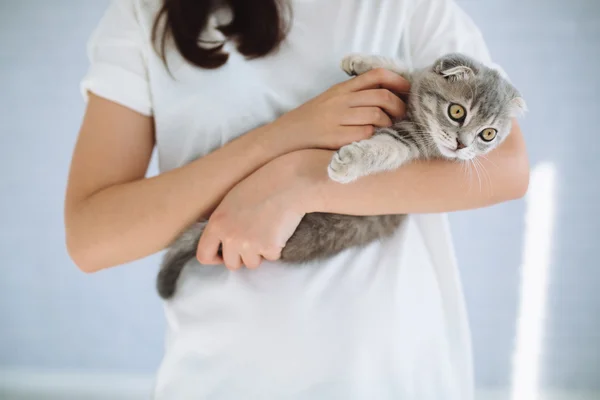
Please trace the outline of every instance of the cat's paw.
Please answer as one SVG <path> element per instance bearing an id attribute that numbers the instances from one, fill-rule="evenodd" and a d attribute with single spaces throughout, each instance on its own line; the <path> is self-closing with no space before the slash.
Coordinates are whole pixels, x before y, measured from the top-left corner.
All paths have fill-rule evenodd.
<path id="1" fill-rule="evenodd" d="M 343 147 L 335 153 L 328 167 L 328 176 L 334 181 L 340 183 L 350 183 L 363 175 L 360 159 L 362 158 L 364 150 L 357 143 L 349 145 Z"/>
<path id="2" fill-rule="evenodd" d="M 342 70 L 350 76 L 355 76 L 360 75 L 373 69 L 371 62 L 371 57 L 360 54 L 353 53 L 346 56 L 342 59 L 341 66 Z"/>

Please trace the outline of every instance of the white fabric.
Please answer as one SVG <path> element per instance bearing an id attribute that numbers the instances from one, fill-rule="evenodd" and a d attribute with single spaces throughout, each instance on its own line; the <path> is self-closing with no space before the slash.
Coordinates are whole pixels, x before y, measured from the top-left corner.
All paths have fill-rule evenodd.
<path id="1" fill-rule="evenodd" d="M 468 400 L 472 398 L 471 347 L 465 309 L 445 215 L 412 216 L 393 238 L 360 250 L 351 249 L 330 260 L 295 269 L 266 261 L 257 271 L 241 270 L 232 273 L 223 267 L 199 267 L 194 260 L 184 272 L 176 299 L 165 304 L 168 327 L 165 355 L 157 377 L 155 399 L 341 399 Z M 461 51 L 490 64 L 490 57 L 480 33 L 468 16 L 451 0 L 294 0 L 294 24 L 287 41 L 277 54 L 247 62 L 229 46 L 232 53 L 227 65 L 215 70 L 203 70 L 189 65 L 173 50 L 167 56 L 172 77 L 150 44 L 150 31 L 159 0 L 114 0 L 90 41 L 91 69 L 81 84 L 84 95 L 88 90 L 144 114 L 154 116 L 160 168 L 163 172 L 182 165 L 223 145 L 228 141 L 302 103 L 346 78 L 339 68 L 340 58 L 349 52 L 364 52 L 399 57 L 411 66 L 425 66 L 446 52 Z"/>

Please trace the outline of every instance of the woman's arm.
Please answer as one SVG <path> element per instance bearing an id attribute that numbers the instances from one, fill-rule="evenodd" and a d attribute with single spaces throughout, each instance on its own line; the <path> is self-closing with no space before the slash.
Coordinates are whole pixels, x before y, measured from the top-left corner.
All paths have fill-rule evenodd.
<path id="1" fill-rule="evenodd" d="M 397 170 L 364 177 L 350 184 L 338 184 L 327 177 L 327 167 L 333 153 L 329 151 L 307 150 L 288 155 L 290 163 L 298 163 L 298 173 L 306 178 L 303 182 L 307 187 L 300 190 L 308 190 L 313 194 L 307 207 L 312 211 L 359 215 L 372 215 L 402 213 L 437 213 L 479 208 L 522 197 L 527 191 L 529 179 L 529 165 L 524 140 L 518 124 L 514 121 L 512 132 L 504 142 L 496 149 L 477 161 L 477 168 L 473 165 L 441 160 L 417 161 L 404 166 Z"/>
<path id="2" fill-rule="evenodd" d="M 280 150 L 271 147 L 274 143 L 266 140 L 269 134 L 270 125 L 254 130 L 214 152 L 185 166 L 152 178 L 144 179 L 154 146 L 153 120 L 98 96 L 90 95 L 90 99 L 72 161 L 65 204 L 65 218 L 67 247 L 72 258 L 83 271 L 90 272 L 143 257 L 164 248 L 183 228 L 211 210 L 232 186 L 276 155 Z"/>
<path id="3" fill-rule="evenodd" d="M 305 148 L 338 148 L 342 145 L 369 137 L 376 126 L 389 126 L 391 122 L 389 115 L 395 118 L 403 114 L 405 105 L 390 91 L 405 92 L 410 88 L 408 82 L 390 71 L 379 70 L 339 84 L 271 123 L 253 130 L 213 152 L 185 166 L 151 178 L 144 179 L 154 145 L 153 119 L 90 93 L 90 99 L 73 157 L 65 202 L 65 219 L 67 248 L 73 260 L 83 271 L 90 272 L 138 259 L 163 249 L 184 229 L 199 218 L 208 216 L 231 188 L 264 164 L 284 154 Z"/>
<path id="4" fill-rule="evenodd" d="M 278 260 L 282 249 L 306 213 L 323 212 L 357 215 L 370 215 L 444 212 L 482 207 L 524 196 L 528 183 L 528 162 L 521 133 L 516 123 L 513 132 L 505 142 L 481 161 L 486 172 L 467 172 L 464 165 L 454 162 L 437 160 L 416 162 L 403 166 L 397 170 L 364 177 L 350 184 L 339 184 L 329 179 L 326 169 L 334 152 L 325 150 L 304 150 L 291 153 L 275 159 L 238 184 L 228 193 L 212 215 L 199 243 L 197 257 L 202 264 L 224 264 L 231 269 L 238 269 L 242 264 L 249 268 L 256 268 L 263 259 Z M 217 252 L 222 245 L 222 258 Z"/>

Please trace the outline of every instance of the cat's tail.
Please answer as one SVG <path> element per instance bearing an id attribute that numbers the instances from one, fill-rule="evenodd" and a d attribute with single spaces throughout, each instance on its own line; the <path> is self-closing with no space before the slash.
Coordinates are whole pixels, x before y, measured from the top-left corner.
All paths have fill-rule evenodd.
<path id="1" fill-rule="evenodd" d="M 162 261 L 156 284 L 159 295 L 164 299 L 169 299 L 174 295 L 177 287 L 177 282 L 186 263 L 195 257 L 199 240 L 207 222 L 200 222 L 193 225 L 175 240 L 166 253 Z"/>
<path id="2" fill-rule="evenodd" d="M 308 213 L 303 219 L 282 250 L 281 260 L 285 262 L 300 263 L 317 259 L 324 259 L 335 255 L 348 248 L 364 246 L 376 240 L 384 239 L 392 236 L 404 219 L 405 215 L 358 216 L 323 213 Z"/>

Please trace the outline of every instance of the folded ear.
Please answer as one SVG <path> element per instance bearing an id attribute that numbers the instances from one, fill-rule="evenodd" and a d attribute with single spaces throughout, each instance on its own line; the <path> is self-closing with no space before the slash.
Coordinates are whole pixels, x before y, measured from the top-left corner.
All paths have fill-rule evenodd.
<path id="1" fill-rule="evenodd" d="M 518 96 L 517 96 L 510 101 L 510 113 L 512 117 L 520 117 L 524 115 L 528 110 L 527 105 L 525 101 L 522 97 Z"/>
<path id="2" fill-rule="evenodd" d="M 458 66 L 452 68 L 440 71 L 440 74 L 451 81 L 456 81 L 469 79 L 471 77 L 475 75 L 472 69 L 466 66 Z"/>
<path id="3" fill-rule="evenodd" d="M 477 65 L 469 57 L 456 53 L 454 54 L 449 54 L 437 60 L 434 66 L 433 70 L 447 79 L 452 82 L 469 79 L 478 73 Z"/>

